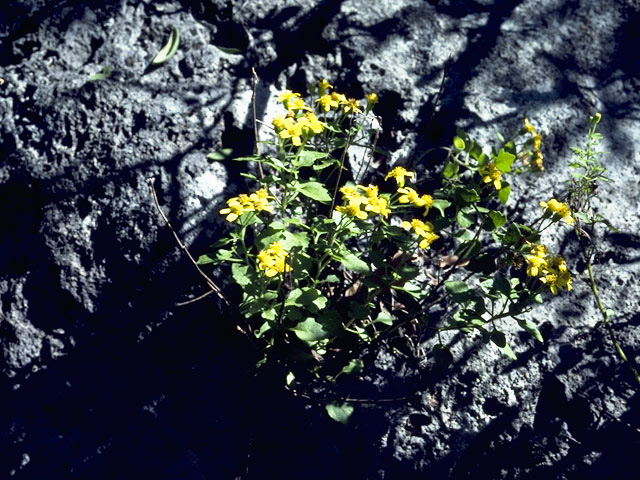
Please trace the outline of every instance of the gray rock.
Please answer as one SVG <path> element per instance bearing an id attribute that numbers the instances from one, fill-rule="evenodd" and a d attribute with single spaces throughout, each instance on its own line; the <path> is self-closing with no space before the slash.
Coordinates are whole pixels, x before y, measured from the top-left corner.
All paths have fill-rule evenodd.
<path id="1" fill-rule="evenodd" d="M 430 149 L 448 145 L 459 126 L 483 142 L 517 131 L 526 115 L 544 134 L 545 174 L 514 180 L 514 210 L 528 217 L 538 212 L 538 201 L 563 192 L 571 146 L 582 141 L 588 115 L 600 110 L 611 182 L 600 187 L 598 210 L 620 230 L 598 238 L 601 254 L 595 267 L 603 300 L 615 311 L 613 330 L 634 363 L 640 343 L 638 324 L 640 145 L 638 118 L 638 64 L 634 52 L 640 8 L 636 2 L 558 0 L 506 2 L 316 0 L 211 2 L 149 1 L 69 2 L 10 2 L 0 25 L 0 143 L 0 217 L 5 225 L 0 242 L 0 340 L 3 398 L 8 399 L 1 422 L 0 468 L 18 478 L 271 478 L 423 478 L 430 474 L 436 478 L 629 478 L 638 440 L 638 386 L 617 357 L 603 328 L 568 228 L 547 237 L 575 264 L 575 291 L 552 299 L 530 316 L 539 324 L 546 343 L 539 345 L 513 325 L 503 325 L 519 358 L 514 363 L 473 337 L 450 336 L 455 364 L 443 373 L 426 353 L 434 341 L 424 334 L 417 355 L 400 356 L 393 349 L 376 351 L 365 372 L 364 395 L 400 401 L 367 403 L 357 410 L 349 427 L 332 424 L 317 405 L 286 397 L 249 376 L 254 355 L 210 299 L 181 308 L 175 305 L 206 291 L 155 210 L 148 179 L 154 179 L 162 208 L 194 255 L 203 252 L 226 228 L 217 212 L 229 194 L 243 188 L 242 166 L 211 162 L 206 153 L 226 147 L 238 155 L 252 153 L 251 66 L 258 71 L 257 117 L 268 124 L 277 108 L 274 96 L 283 88 L 301 89 L 324 76 L 352 97 L 378 91 L 383 131 L 378 144 L 392 152 L 390 160 L 378 159 L 379 169 L 414 161 L 422 178 L 432 174 L 441 158 Z M 182 36 L 177 54 L 163 66 L 149 66 L 174 26 Z M 87 81 L 106 65 L 113 71 L 106 80 Z"/>

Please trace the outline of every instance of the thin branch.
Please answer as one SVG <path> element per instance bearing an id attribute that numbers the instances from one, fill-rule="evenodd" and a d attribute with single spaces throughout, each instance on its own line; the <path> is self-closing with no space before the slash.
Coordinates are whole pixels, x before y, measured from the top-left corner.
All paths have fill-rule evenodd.
<path id="1" fill-rule="evenodd" d="M 341 156 L 338 177 L 336 181 L 336 185 L 333 192 L 331 207 L 329 211 L 329 216 L 331 216 L 335 206 L 336 197 L 338 192 L 339 187 L 345 160 L 347 152 L 350 146 L 351 138 L 351 129 L 353 122 L 352 118 L 350 122 L 347 138 L 344 149 Z"/>
<path id="2" fill-rule="evenodd" d="M 154 178 L 149 178 L 148 180 L 151 187 L 155 205 L 167 226 L 171 231 L 175 239 L 179 246 L 187 256 L 198 272 L 210 288 L 212 292 L 217 294 L 226 307 L 233 311 L 237 311 L 237 309 L 231 304 L 222 291 L 210 277 L 205 274 L 192 256 L 187 248 L 179 237 L 161 208 L 158 199 L 154 184 Z M 243 329 L 236 321 L 235 326 L 238 331 L 242 333 L 253 347 L 260 350 L 260 347 L 255 343 L 250 326 L 245 321 Z"/>
<path id="3" fill-rule="evenodd" d="M 205 298 L 209 295 L 215 292 L 212 291 L 214 290 L 210 290 L 197 297 L 184 302 L 180 302 L 175 304 L 175 305 L 180 307 L 188 305 L 192 303 L 194 303 L 201 300 Z"/>
<path id="4" fill-rule="evenodd" d="M 167 226 L 171 231 L 177 243 L 187 256 L 198 272 L 204 279 L 213 292 L 215 292 L 227 307 L 232 308 L 232 306 L 222 291 L 209 276 L 205 274 L 192 256 L 187 248 L 179 237 L 161 208 L 158 199 L 154 184 L 155 179 L 153 178 L 148 179 L 148 180 L 151 187 L 155 205 Z"/>
<path id="5" fill-rule="evenodd" d="M 252 115 L 253 119 L 254 141 L 254 154 L 259 156 L 259 142 L 257 124 L 256 101 L 256 92 L 257 88 L 258 78 L 256 71 L 254 67 L 252 67 Z M 259 171 L 260 179 L 264 179 L 264 174 L 261 162 L 257 162 Z"/>

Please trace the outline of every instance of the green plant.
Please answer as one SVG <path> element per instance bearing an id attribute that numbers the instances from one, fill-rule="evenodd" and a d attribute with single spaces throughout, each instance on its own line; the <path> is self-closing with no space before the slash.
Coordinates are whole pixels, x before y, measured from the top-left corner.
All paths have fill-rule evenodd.
<path id="1" fill-rule="evenodd" d="M 611 181 L 606 175 L 606 168 L 601 165 L 599 157 L 605 153 L 599 149 L 602 137 L 596 130 L 601 118 L 601 114 L 597 113 L 589 118 L 589 126 L 586 145 L 584 150 L 577 147 L 571 147 L 575 159 L 570 163 L 572 179 L 567 184 L 568 196 L 568 203 L 576 218 L 575 233 L 587 245 L 581 249 L 589 276 L 589 283 L 597 306 L 602 316 L 602 321 L 598 324 L 605 328 L 619 358 L 627 364 L 636 381 L 640 384 L 640 375 L 627 357 L 615 334 L 611 321 L 615 315 L 614 311 L 605 307 L 598 290 L 593 268 L 594 261 L 598 253 L 598 249 L 594 239 L 599 236 L 597 230 L 601 227 L 617 232 L 616 228 L 604 217 L 596 212 L 592 206 L 592 202 L 598 191 L 599 183 Z M 587 231 L 592 232 L 591 236 Z"/>
<path id="2" fill-rule="evenodd" d="M 510 358 L 516 357 L 500 324 L 511 319 L 537 340 L 543 341 L 536 324 L 523 315 L 543 300 L 543 293 L 572 289 L 572 278 L 566 262 L 539 242 L 543 231 L 562 222 L 571 225 L 575 222 L 568 204 L 552 199 L 541 203 L 542 211 L 532 223 L 509 218 L 505 207 L 510 195 L 511 175 L 544 170 L 540 136 L 528 120 L 513 139 L 500 138 L 500 144 L 489 153 L 463 131 L 458 131 L 439 176 L 440 184 L 426 193 L 420 186 L 433 179 L 419 179 L 417 173 L 397 165 L 372 184 L 358 184 L 347 167 L 346 157 L 355 146 L 365 150 L 367 170 L 374 155 L 385 153 L 375 147 L 376 133 L 371 131 L 376 94 L 367 95 L 366 106 L 335 91 L 325 79 L 310 88 L 311 105 L 306 104 L 301 95 L 287 90 L 278 98 L 286 111 L 272 121 L 274 140 L 259 143 L 270 152 L 257 154 L 232 160 L 258 164 L 258 172 L 242 174 L 255 188 L 228 199 L 221 212 L 232 230 L 212 246 L 213 254 L 200 256 L 198 263 L 224 265 L 243 294 L 237 308 L 247 321 L 246 332 L 265 353 L 259 365 L 271 362 L 284 368 L 286 386 L 297 394 L 304 394 L 307 383 L 319 380 L 332 384 L 342 376 L 363 371 L 362 349 L 411 325 L 433 333 L 438 339 L 432 351 L 433 358 L 444 367 L 454 359 L 443 333 L 452 330 L 478 334 L 483 341 L 494 345 Z M 347 402 L 330 402 L 325 409 L 334 420 L 346 421 L 354 408 Z M 227 151 L 209 155 L 214 161 L 229 158 Z"/>

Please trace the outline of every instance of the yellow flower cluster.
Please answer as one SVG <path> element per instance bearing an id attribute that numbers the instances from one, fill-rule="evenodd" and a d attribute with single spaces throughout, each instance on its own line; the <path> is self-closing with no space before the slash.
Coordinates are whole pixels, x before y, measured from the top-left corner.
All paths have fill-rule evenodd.
<path id="1" fill-rule="evenodd" d="M 258 212 L 262 211 L 271 212 L 273 211 L 273 206 L 269 204 L 269 199 L 273 198 L 266 189 L 261 189 L 248 195 L 246 194 L 240 194 L 239 196 L 230 198 L 226 202 L 228 207 L 220 210 L 219 213 L 226 216 L 226 221 L 233 222 L 246 212 Z"/>
<path id="2" fill-rule="evenodd" d="M 300 93 L 294 92 L 290 90 L 286 90 L 278 97 L 278 101 L 283 103 L 284 107 L 289 111 L 295 112 L 301 110 L 311 110 L 310 107 L 306 106 L 303 99 L 301 97 Z"/>
<path id="3" fill-rule="evenodd" d="M 355 187 L 345 186 L 340 189 L 344 205 L 335 207 L 337 211 L 346 215 L 363 220 L 367 219 L 369 214 L 378 214 L 387 219 L 391 212 L 388 202 L 385 198 L 379 196 L 379 191 L 378 186 L 372 185 L 367 186 L 359 185 Z"/>
<path id="4" fill-rule="evenodd" d="M 533 150 L 533 160 L 538 170 L 543 171 L 544 169 L 544 162 L 543 164 L 544 157 L 540 150 L 541 146 L 542 137 L 538 134 L 533 126 L 529 121 L 527 117 L 524 120 L 524 127 L 527 132 L 532 136 Z"/>
<path id="5" fill-rule="evenodd" d="M 563 218 L 568 225 L 572 225 L 575 221 L 571 215 L 571 211 L 569 206 L 565 203 L 557 201 L 554 197 L 547 202 L 540 201 L 540 206 L 544 208 Z"/>
<path id="6" fill-rule="evenodd" d="M 428 214 L 429 210 L 433 204 L 433 199 L 430 195 L 426 194 L 420 195 L 413 189 L 409 187 L 402 187 L 397 189 L 397 192 L 402 195 L 398 198 L 399 203 L 404 204 L 411 204 L 417 207 L 423 207 L 426 209 L 422 216 L 426 216 Z"/>
<path id="7" fill-rule="evenodd" d="M 286 263 L 286 258 L 289 254 L 279 242 L 275 242 L 270 244 L 268 248 L 259 252 L 257 256 L 258 260 L 258 268 L 265 273 L 266 276 L 270 278 L 282 273 L 291 271 L 291 267 Z"/>
<path id="8" fill-rule="evenodd" d="M 327 91 L 334 87 L 325 78 L 318 83 L 319 92 L 321 95 L 317 102 L 319 103 L 321 111 L 328 112 L 331 110 L 338 110 L 342 105 L 344 113 L 348 114 L 349 112 L 358 113 L 362 113 L 359 107 L 359 101 L 352 98 L 348 98 L 343 94 L 334 91 L 330 93 Z"/>
<path id="9" fill-rule="evenodd" d="M 284 140 L 289 139 L 294 146 L 300 146 L 304 138 L 313 135 L 321 133 L 324 129 L 324 125 L 304 102 L 299 93 L 292 92 L 291 90 L 287 90 L 278 97 L 278 101 L 282 102 L 287 111 L 286 115 L 280 115 L 273 119 L 272 123 L 278 136 Z"/>
<path id="10" fill-rule="evenodd" d="M 439 238 L 439 235 L 435 234 L 433 229 L 433 225 L 429 222 L 424 222 L 418 219 L 414 219 L 410 221 L 412 222 L 404 221 L 401 223 L 401 227 L 407 230 L 411 230 L 412 229 L 415 234 L 422 238 L 419 244 L 419 248 L 424 249 L 428 248 L 430 245 L 432 243 Z"/>
<path id="11" fill-rule="evenodd" d="M 321 133 L 324 128 L 324 124 L 320 122 L 314 113 L 306 111 L 303 115 L 296 118 L 290 113 L 286 116 L 280 115 L 273 119 L 272 123 L 281 140 L 290 139 L 294 146 L 301 146 L 303 137 Z"/>
<path id="12" fill-rule="evenodd" d="M 533 277 L 538 277 L 541 282 L 547 284 L 554 295 L 557 294 L 559 288 L 567 288 L 568 292 L 572 290 L 572 278 L 565 261 L 561 256 L 548 254 L 545 245 L 530 244 L 530 254 L 524 256 L 527 262 L 527 275 Z"/>
<path id="13" fill-rule="evenodd" d="M 479 173 L 483 176 L 481 180 L 485 183 L 488 183 L 492 182 L 495 189 L 499 191 L 502 187 L 501 180 L 502 173 L 497 167 L 495 162 L 490 162 L 484 166 L 479 168 Z"/>
<path id="14" fill-rule="evenodd" d="M 395 167 L 386 175 L 385 180 L 388 180 L 389 178 L 393 178 L 396 180 L 398 187 L 404 187 L 405 183 L 405 177 L 414 178 L 416 176 L 415 172 L 411 172 L 407 171 L 404 167 L 398 166 Z"/>

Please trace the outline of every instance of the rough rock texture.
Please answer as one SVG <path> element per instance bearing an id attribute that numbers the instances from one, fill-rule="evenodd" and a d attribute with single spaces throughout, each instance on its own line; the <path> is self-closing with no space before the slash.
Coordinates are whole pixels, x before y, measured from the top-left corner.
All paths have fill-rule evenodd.
<path id="1" fill-rule="evenodd" d="M 602 254 L 596 269 L 603 298 L 616 313 L 614 328 L 632 362 L 639 352 L 640 166 L 639 73 L 636 50 L 640 8 L 633 0 L 420 1 L 416 0 L 160 1 L 9 0 L 0 15 L 0 214 L 0 342 L 3 414 L 0 418 L 0 476 L 20 478 L 387 478 L 492 478 L 515 479 L 631 478 L 640 442 L 639 396 L 632 375 L 618 360 L 605 333 L 595 327 L 599 317 L 582 272 L 571 295 L 554 298 L 531 317 L 540 323 L 546 343 L 538 345 L 522 334 L 513 363 L 472 338 L 452 337 L 456 364 L 446 372 L 435 370 L 429 357 L 411 360 L 382 351 L 366 372 L 368 394 L 405 399 L 359 407 L 348 427 L 330 422 L 319 407 L 295 400 L 248 376 L 256 355 L 231 328 L 212 299 L 178 308 L 175 304 L 205 291 L 155 211 L 148 180 L 154 178 L 162 206 L 193 252 L 201 252 L 223 228 L 216 213 L 227 193 L 241 184 L 240 168 L 206 160 L 208 151 L 231 146 L 237 156 L 251 152 L 251 66 L 259 72 L 258 117 L 269 121 L 274 92 L 287 87 L 302 91 L 307 83 L 325 77 L 354 96 L 377 90 L 384 131 L 380 144 L 394 153 L 393 160 L 405 161 L 435 146 L 448 145 L 458 125 L 484 141 L 517 130 L 527 115 L 544 135 L 545 175 L 514 184 L 515 209 L 528 215 L 539 200 L 561 192 L 570 146 L 583 137 L 588 114 L 600 110 L 611 182 L 600 189 L 599 209 L 621 232 L 599 238 Z M 174 25 L 183 38 L 177 56 L 158 68 L 148 66 Z M 549 236 L 568 257 L 575 256 L 566 235 Z M 86 81 L 105 65 L 114 71 L 107 80 Z"/>

